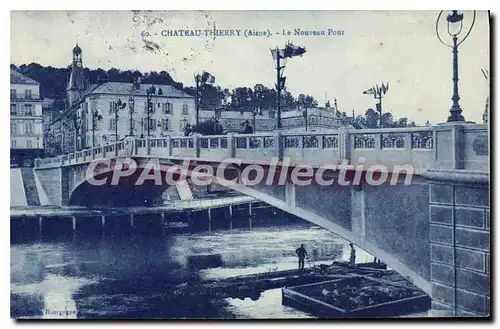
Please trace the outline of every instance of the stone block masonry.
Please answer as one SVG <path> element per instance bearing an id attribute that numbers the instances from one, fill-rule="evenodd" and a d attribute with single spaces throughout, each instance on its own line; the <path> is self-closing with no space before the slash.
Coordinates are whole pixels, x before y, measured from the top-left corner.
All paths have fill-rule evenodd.
<path id="1" fill-rule="evenodd" d="M 446 174 L 442 180 L 433 180 L 429 184 L 430 251 L 433 309 L 453 310 L 456 316 L 465 315 L 489 316 L 490 312 L 490 275 L 489 264 L 490 250 L 489 187 L 487 178 L 481 177 L 474 184 L 461 182 L 456 179 L 456 172 L 453 180 L 446 181 Z"/>

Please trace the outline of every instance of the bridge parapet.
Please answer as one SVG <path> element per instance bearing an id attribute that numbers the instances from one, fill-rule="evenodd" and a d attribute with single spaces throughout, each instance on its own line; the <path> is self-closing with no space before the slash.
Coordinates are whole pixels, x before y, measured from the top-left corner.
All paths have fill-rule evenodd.
<path id="1" fill-rule="evenodd" d="M 341 129 L 335 132 L 324 133 L 308 132 L 293 133 L 276 131 L 269 133 L 217 135 L 207 136 L 196 135 L 185 137 L 179 136 L 175 137 L 169 136 L 157 138 L 128 138 L 117 143 L 71 153 L 57 158 L 39 159 L 35 162 L 36 168 L 73 165 L 88 162 L 95 159 L 119 156 L 187 157 L 213 161 L 220 161 L 230 158 L 252 161 L 263 161 L 268 162 L 275 158 L 281 161 L 285 158 L 290 159 L 290 165 L 301 164 L 317 165 L 345 161 L 353 165 L 361 164 L 368 165 L 380 164 L 391 167 L 397 164 L 404 165 L 412 165 L 418 172 L 429 169 L 460 169 L 488 171 L 488 125 L 462 124 L 447 124 L 425 127 L 377 129 Z"/>

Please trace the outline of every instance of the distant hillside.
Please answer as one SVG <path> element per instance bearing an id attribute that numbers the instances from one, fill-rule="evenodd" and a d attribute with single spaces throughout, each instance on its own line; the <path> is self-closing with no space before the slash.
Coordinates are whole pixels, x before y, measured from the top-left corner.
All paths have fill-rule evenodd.
<path id="1" fill-rule="evenodd" d="M 253 87 L 238 87 L 231 90 L 221 88 L 219 85 L 207 85 L 200 87 L 201 102 L 199 108 L 212 110 L 224 106 L 228 109 L 243 111 L 252 111 L 256 108 L 265 109 L 275 109 L 277 93 L 275 89 L 271 89 L 259 84 Z M 66 86 L 70 71 L 70 67 L 62 68 L 46 67 L 36 63 L 18 66 L 11 64 L 11 69 L 16 70 L 26 76 L 41 83 L 41 97 L 62 100 L 56 104 L 61 109 L 65 108 L 63 101 L 66 97 Z M 142 73 L 138 71 L 113 69 L 108 70 L 98 69 L 93 70 L 85 68 L 85 75 L 91 84 L 108 81 L 121 82 L 133 82 L 135 77 L 140 76 L 142 84 L 171 85 L 182 90 L 193 97 L 195 93 L 194 87 L 190 86 L 184 87 L 182 83 L 175 82 L 167 71 Z M 282 108 L 286 110 L 300 107 L 307 108 L 318 106 L 318 102 L 311 95 L 299 94 L 296 98 L 288 91 L 284 91 L 281 100 Z"/>

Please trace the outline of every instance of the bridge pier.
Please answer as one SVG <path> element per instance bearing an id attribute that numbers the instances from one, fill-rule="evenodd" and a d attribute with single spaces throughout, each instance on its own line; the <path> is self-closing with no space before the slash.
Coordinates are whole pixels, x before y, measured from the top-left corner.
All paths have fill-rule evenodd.
<path id="1" fill-rule="evenodd" d="M 453 171 L 430 171 L 424 175 L 429 178 L 430 251 L 432 296 L 432 308 L 437 309 L 448 310 L 458 316 L 463 315 L 480 315 L 485 316 L 490 314 L 490 237 L 489 196 L 488 173 L 480 173 Z"/>

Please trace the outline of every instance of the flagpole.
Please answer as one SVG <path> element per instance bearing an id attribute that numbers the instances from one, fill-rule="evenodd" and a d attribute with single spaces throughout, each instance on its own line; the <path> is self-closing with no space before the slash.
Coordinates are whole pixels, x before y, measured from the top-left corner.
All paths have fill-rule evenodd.
<path id="1" fill-rule="evenodd" d="M 281 123 L 281 105 L 280 107 L 281 99 L 281 90 L 280 73 L 281 69 L 280 68 L 280 52 L 278 47 L 276 47 L 277 61 L 277 68 L 276 66 L 277 74 L 277 129 L 281 129 L 282 128 Z"/>
<path id="2" fill-rule="evenodd" d="M 195 75 L 195 105 L 196 123 L 196 128 L 194 129 L 198 130 L 199 128 L 199 103 L 198 105 L 199 99 L 199 79 L 198 75 Z"/>
<path id="3" fill-rule="evenodd" d="M 382 114 L 383 113 L 382 110 L 382 94 L 379 95 L 380 112 L 380 129 L 384 128 L 383 127 Z"/>

